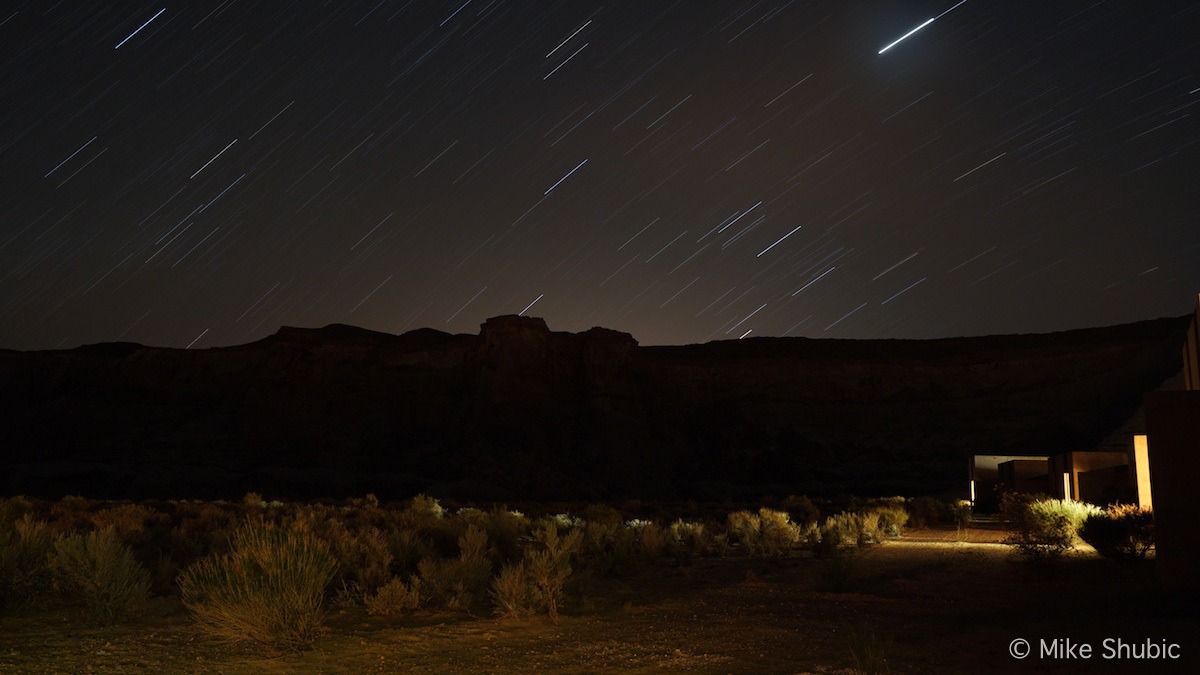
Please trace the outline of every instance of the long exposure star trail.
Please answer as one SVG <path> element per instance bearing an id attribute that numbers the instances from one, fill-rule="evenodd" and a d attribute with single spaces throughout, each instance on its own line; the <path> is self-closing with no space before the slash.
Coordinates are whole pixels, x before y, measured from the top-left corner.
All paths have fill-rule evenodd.
<path id="1" fill-rule="evenodd" d="M 422 327 L 472 333 L 487 316 L 533 312 L 557 331 L 603 326 L 630 332 L 645 345 L 755 336 L 918 338 L 1059 330 L 1185 313 L 1200 285 L 1200 228 L 1194 204 L 1200 93 L 1200 7 L 1189 3 L 899 2 L 814 3 L 505 1 L 282 3 L 242 0 L 173 5 L 15 2 L 0 17 L 0 164 L 0 348 L 41 349 L 117 340 L 192 349 L 243 343 L 290 325 L 352 324 L 392 333 Z"/>

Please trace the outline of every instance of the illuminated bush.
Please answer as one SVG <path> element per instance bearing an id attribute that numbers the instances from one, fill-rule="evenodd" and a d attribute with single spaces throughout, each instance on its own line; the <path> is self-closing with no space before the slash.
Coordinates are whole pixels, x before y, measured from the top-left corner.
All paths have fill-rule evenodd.
<path id="1" fill-rule="evenodd" d="M 797 546 L 801 538 L 801 529 L 791 521 L 789 513 L 763 508 L 757 514 L 746 511 L 731 512 L 727 517 L 727 527 L 730 534 L 737 538 L 749 554 L 766 557 L 778 557 L 786 555 Z"/>
<path id="2" fill-rule="evenodd" d="M 878 541 L 878 518 L 858 513 L 844 512 L 827 518 L 819 531 L 818 540 L 825 551 L 831 552 L 845 546 L 864 546 Z"/>
<path id="3" fill-rule="evenodd" d="M 82 600 L 90 619 L 100 623 L 111 623 L 127 613 L 132 606 L 147 599 L 149 594 L 150 580 L 148 572 L 135 558 L 129 547 L 123 544 L 112 529 L 105 529 L 82 535 L 65 536 L 55 541 L 50 561 L 57 585 L 68 597 Z"/>
<path id="4" fill-rule="evenodd" d="M 322 631 L 324 593 L 336 570 L 336 563 L 326 544 L 311 534 L 295 529 L 257 522 L 245 525 L 235 532 L 230 554 L 210 556 L 185 569 L 179 579 L 183 602 L 202 630 L 217 637 L 235 641 L 248 640 L 276 648 L 297 651 L 312 644 Z"/>
<path id="5" fill-rule="evenodd" d="M 1079 536 L 1095 548 L 1102 556 L 1122 560 L 1132 560 L 1145 558 L 1154 544 L 1154 523 L 1152 511 L 1131 505 L 1112 505 L 1103 512 L 1089 515 L 1083 522 L 1079 529 Z"/>
<path id="6" fill-rule="evenodd" d="M 868 512 L 868 516 L 874 516 L 877 524 L 877 531 L 885 535 L 893 537 L 899 536 L 909 520 L 909 514 L 903 507 L 895 506 L 888 506 L 884 507 L 877 507 Z"/>
<path id="7" fill-rule="evenodd" d="M 1102 513 L 1097 507 L 1075 501 L 1048 499 L 1035 495 L 1007 493 L 1001 497 L 1001 514 L 1015 533 L 1005 542 L 1014 546 L 1018 554 L 1025 559 L 1040 566 L 1048 577 L 1053 574 L 1055 564 L 1075 543 L 1079 526 L 1089 515 Z"/>

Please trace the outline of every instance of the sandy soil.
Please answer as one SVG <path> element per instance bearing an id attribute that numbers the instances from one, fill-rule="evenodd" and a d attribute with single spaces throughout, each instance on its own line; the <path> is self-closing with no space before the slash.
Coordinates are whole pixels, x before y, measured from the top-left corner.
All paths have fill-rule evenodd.
<path id="1" fill-rule="evenodd" d="M 175 599 L 156 599 L 139 619 L 115 627 L 91 628 L 60 612 L 5 619 L 0 624 L 0 672 L 225 672 L 229 673 L 370 672 L 782 672 L 851 673 L 851 636 L 871 626 L 882 636 L 888 665 L 893 672 L 1199 672 L 1200 618 L 1197 604 L 1158 591 L 1151 566 L 1125 567 L 1100 558 L 1090 549 L 1072 551 L 1054 579 L 1044 579 L 1013 560 L 999 530 L 970 530 L 964 538 L 952 531 L 928 529 L 855 554 L 849 592 L 830 592 L 823 561 L 805 558 L 776 561 L 729 559 L 699 561 L 689 569 L 661 567 L 627 580 L 580 580 L 557 626 L 544 618 L 516 621 L 429 612 L 391 621 L 354 611 L 330 614 L 328 635 L 310 652 L 274 657 L 257 648 L 216 643 L 195 631 Z M 1101 659 L 1104 638 L 1180 643 L 1182 660 L 1118 661 Z M 1038 658 L 1038 641 L 1058 638 L 1093 644 L 1092 659 L 1058 660 Z M 1021 661 L 1009 655 L 1009 643 L 1017 637 L 1033 642 L 1033 655 Z"/>

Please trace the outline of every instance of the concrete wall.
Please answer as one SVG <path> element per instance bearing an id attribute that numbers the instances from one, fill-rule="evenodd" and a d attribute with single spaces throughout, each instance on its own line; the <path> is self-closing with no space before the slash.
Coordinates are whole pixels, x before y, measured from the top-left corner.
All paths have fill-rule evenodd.
<path id="1" fill-rule="evenodd" d="M 995 512 L 999 505 L 996 489 L 1000 482 L 1000 465 L 1006 462 L 1015 461 L 1028 461 L 1040 463 L 1044 466 L 1048 458 L 1044 456 L 986 455 L 973 455 L 969 465 L 970 497 L 977 512 L 986 513 Z"/>
<path id="2" fill-rule="evenodd" d="M 1200 498 L 1200 391 L 1178 392 L 1154 392 L 1145 397 L 1150 474 L 1153 493 L 1157 565 L 1160 578 L 1169 588 L 1200 595 L 1200 537 L 1196 536 L 1196 516 Z"/>
<path id="3" fill-rule="evenodd" d="M 1086 487 L 1081 489 L 1080 474 L 1127 466 L 1131 460 L 1128 452 L 1105 451 L 1081 451 L 1064 453 L 1052 456 L 1049 461 L 1049 476 L 1050 496 L 1059 499 L 1071 499 L 1096 503 L 1103 503 L 1107 500 L 1106 495 L 1117 494 L 1117 498 L 1132 502 L 1135 497 L 1129 471 L 1122 473 L 1113 471 L 1097 473 L 1086 481 Z M 1107 484 L 1100 482 L 1108 480 Z"/>
<path id="4" fill-rule="evenodd" d="M 1023 493 L 1036 493 L 1049 494 L 1047 475 L 1048 465 L 1045 459 L 1036 458 L 1034 459 L 1015 459 L 1000 463 L 998 467 L 998 480 L 1011 490 Z"/>

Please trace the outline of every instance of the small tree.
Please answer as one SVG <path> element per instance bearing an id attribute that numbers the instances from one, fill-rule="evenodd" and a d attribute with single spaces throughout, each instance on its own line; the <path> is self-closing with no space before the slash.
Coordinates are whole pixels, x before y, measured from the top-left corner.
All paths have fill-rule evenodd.
<path id="1" fill-rule="evenodd" d="M 581 532 L 575 529 L 564 536 L 559 535 L 557 524 L 552 520 L 546 520 L 534 533 L 530 548 L 526 549 L 525 558 L 526 570 L 551 619 L 556 622 L 558 617 L 558 604 L 562 596 L 563 585 L 572 572 L 570 561 L 572 556 L 578 548 L 581 540 Z"/>

